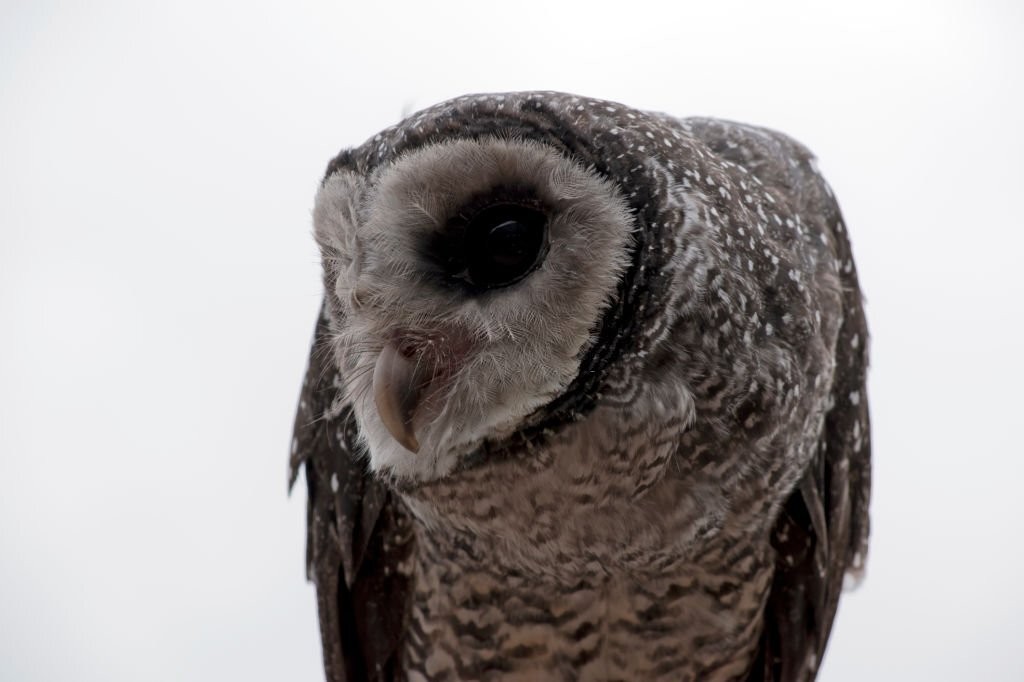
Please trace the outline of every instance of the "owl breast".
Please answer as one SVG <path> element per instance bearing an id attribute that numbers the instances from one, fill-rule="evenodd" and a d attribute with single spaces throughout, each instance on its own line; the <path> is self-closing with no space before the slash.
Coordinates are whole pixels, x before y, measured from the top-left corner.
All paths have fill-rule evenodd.
<path id="1" fill-rule="evenodd" d="M 419 553 L 409 629 L 403 652 L 403 664 L 410 680 L 729 680 L 741 678 L 756 655 L 765 595 L 771 578 L 771 561 L 763 547 L 720 543 L 709 549 L 715 556 L 699 570 L 680 564 L 658 573 L 606 575 L 599 571 L 581 573 L 571 582 L 548 581 L 475 557 L 453 555 L 451 546 L 432 544 Z"/>

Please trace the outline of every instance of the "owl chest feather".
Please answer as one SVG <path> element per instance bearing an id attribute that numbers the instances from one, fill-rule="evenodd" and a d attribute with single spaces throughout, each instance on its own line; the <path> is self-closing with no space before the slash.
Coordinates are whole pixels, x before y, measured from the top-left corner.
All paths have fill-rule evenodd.
<path id="1" fill-rule="evenodd" d="M 720 680 L 743 679 L 755 655 L 763 608 L 772 575 L 766 547 L 725 538 L 708 546 L 697 563 L 681 561 L 660 573 L 608 571 L 593 563 L 576 575 L 537 576 L 506 566 L 500 557 L 466 538 L 440 537 L 421 531 L 415 566 L 415 586 L 403 655 L 403 669 L 408 680 Z"/>

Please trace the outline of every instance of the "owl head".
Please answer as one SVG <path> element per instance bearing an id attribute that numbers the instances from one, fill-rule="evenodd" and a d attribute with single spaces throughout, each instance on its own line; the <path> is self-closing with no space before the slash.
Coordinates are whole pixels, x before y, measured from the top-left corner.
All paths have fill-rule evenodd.
<path id="1" fill-rule="evenodd" d="M 332 349 L 345 380 L 341 399 L 351 405 L 372 471 L 396 480 L 415 483 L 445 477 L 487 442 L 498 442 L 523 428 L 540 409 L 558 399 L 581 372 L 581 363 L 596 342 L 599 323 L 627 267 L 635 228 L 633 217 L 619 189 L 596 172 L 544 143 L 509 135 L 448 140 L 417 146 L 374 168 L 340 167 L 327 174 L 315 200 L 314 232 L 322 254 L 334 333 Z"/>

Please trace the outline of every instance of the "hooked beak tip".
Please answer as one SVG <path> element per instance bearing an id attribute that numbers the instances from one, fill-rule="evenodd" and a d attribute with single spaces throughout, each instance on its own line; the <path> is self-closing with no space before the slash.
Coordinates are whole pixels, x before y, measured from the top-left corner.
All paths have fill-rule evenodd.
<path id="1" fill-rule="evenodd" d="M 384 425 L 395 440 L 410 452 L 417 453 L 420 447 L 413 425 L 413 419 L 422 392 L 429 379 L 420 363 L 403 355 L 391 344 L 387 344 L 381 351 L 375 366 L 373 380 L 374 397 L 378 413 Z"/>
<path id="2" fill-rule="evenodd" d="M 404 448 L 414 453 L 419 453 L 420 445 L 415 435 L 415 433 L 410 431 L 407 438 L 398 441 Z"/>

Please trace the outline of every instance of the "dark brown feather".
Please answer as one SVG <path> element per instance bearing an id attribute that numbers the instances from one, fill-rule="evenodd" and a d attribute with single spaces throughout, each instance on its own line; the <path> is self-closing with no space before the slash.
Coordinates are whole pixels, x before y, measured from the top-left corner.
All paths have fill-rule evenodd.
<path id="1" fill-rule="evenodd" d="M 861 573 L 867 549 L 870 484 L 870 431 L 866 389 L 868 333 L 857 276 L 848 239 L 836 201 L 818 173 L 808 173 L 813 158 L 808 151 L 784 136 L 767 131 L 736 144 L 717 120 L 695 121 L 692 129 L 717 154 L 752 171 L 765 168 L 761 175 L 786 196 L 793 196 L 807 215 L 821 215 L 829 227 L 842 290 L 842 322 L 834 351 L 836 366 L 828 411 L 818 449 L 805 474 L 780 511 L 771 538 L 777 554 L 775 573 L 766 609 L 758 659 L 749 678 L 753 682 L 792 682 L 814 678 L 826 647 L 846 573 Z M 809 163 L 789 163 L 785 160 L 801 160 Z"/>
<path id="2" fill-rule="evenodd" d="M 304 465 L 308 489 L 307 535 L 307 574 L 316 586 L 325 669 L 328 682 L 382 681 L 395 679 L 400 663 L 400 643 L 405 626 L 410 578 L 398 569 L 403 564 L 408 565 L 414 539 L 409 518 L 400 500 L 367 473 L 365 462 L 354 450 L 356 425 L 348 407 L 334 415 L 332 402 L 340 382 L 327 345 L 328 322 L 326 310 L 318 322 L 295 423 L 290 480 L 294 483 L 300 466 Z"/>
<path id="3" fill-rule="evenodd" d="M 846 574 L 858 575 L 863 571 L 869 529 L 868 505 L 870 493 L 870 430 L 866 396 L 867 330 L 858 283 L 847 237 L 833 202 L 828 224 L 838 226 L 834 233 L 838 260 L 847 265 L 841 268 L 844 314 L 836 349 L 837 368 L 832 391 L 833 408 L 827 413 L 819 449 L 806 474 L 781 511 L 771 539 L 777 554 L 776 570 L 766 610 L 759 660 L 749 679 L 767 682 L 786 682 L 813 679 L 825 651 Z"/>

